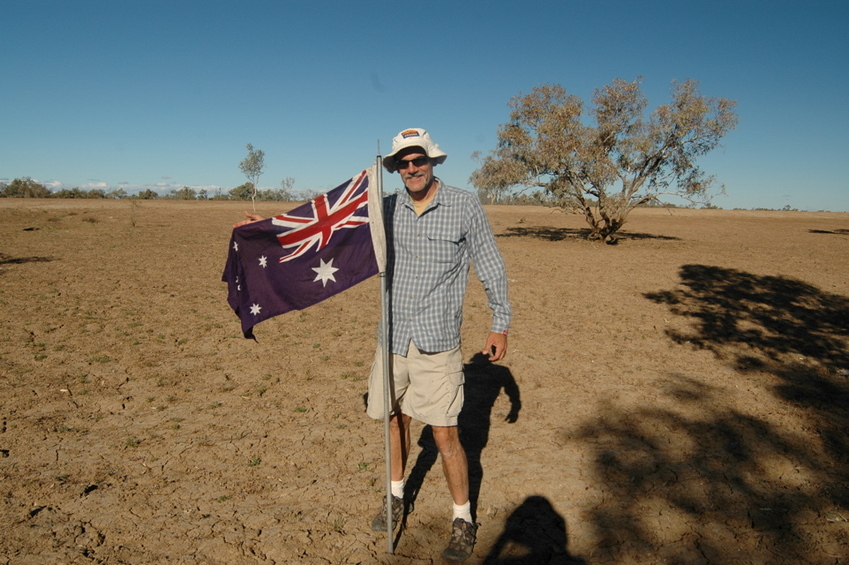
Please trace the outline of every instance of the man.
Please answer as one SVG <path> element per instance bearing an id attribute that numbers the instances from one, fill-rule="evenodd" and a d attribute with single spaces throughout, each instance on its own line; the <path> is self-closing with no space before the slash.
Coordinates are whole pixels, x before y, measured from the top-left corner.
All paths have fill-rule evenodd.
<path id="1" fill-rule="evenodd" d="M 387 198 L 384 203 L 388 250 L 389 328 L 392 404 L 390 419 L 390 465 L 393 525 L 405 517 L 404 474 L 410 451 L 410 424 L 413 418 L 431 426 L 453 504 L 452 538 L 442 556 L 451 561 L 463 561 L 471 555 L 475 543 L 477 527 L 471 515 L 467 458 L 459 437 L 457 422 L 463 403 L 463 360 L 460 348 L 460 328 L 463 302 L 471 261 L 475 262 L 475 272 L 484 285 L 493 313 L 493 321 L 482 351 L 492 362 L 503 359 L 507 350 L 507 332 L 511 317 L 505 268 L 483 209 L 475 194 L 444 185 L 434 174 L 433 168 L 448 157 L 422 128 L 402 130 L 393 140 L 392 152 L 383 159 L 384 166 L 390 173 L 398 171 L 406 190 Z M 374 419 L 383 419 L 383 356 L 379 345 L 370 377 L 367 414 Z M 384 507 L 371 523 L 374 531 L 387 531 L 385 500 Z M 245 212 L 247 219 L 233 227 L 263 219 L 258 215 Z"/>
<path id="2" fill-rule="evenodd" d="M 443 555 L 449 561 L 463 561 L 471 555 L 475 543 L 477 526 L 471 515 L 467 458 L 459 437 L 457 422 L 463 403 L 463 359 L 460 350 L 460 326 L 470 261 L 474 261 L 476 274 L 483 284 L 493 311 L 493 321 L 482 351 L 492 362 L 503 359 L 507 350 L 507 332 L 511 317 L 505 268 L 483 209 L 475 195 L 446 185 L 434 175 L 434 167 L 448 158 L 422 128 L 402 130 L 393 140 L 392 151 L 382 161 L 389 173 L 398 171 L 406 190 L 386 199 L 385 208 L 389 263 L 387 269 L 390 309 L 389 325 L 392 383 L 392 413 L 390 417 L 390 465 L 393 523 L 398 523 L 404 516 L 404 471 L 410 451 L 410 423 L 413 418 L 431 426 L 453 504 L 452 538 Z M 369 381 L 368 416 L 383 419 L 382 355 L 379 348 Z M 377 531 L 387 531 L 385 500 L 384 509 L 373 519 L 372 528 Z"/>

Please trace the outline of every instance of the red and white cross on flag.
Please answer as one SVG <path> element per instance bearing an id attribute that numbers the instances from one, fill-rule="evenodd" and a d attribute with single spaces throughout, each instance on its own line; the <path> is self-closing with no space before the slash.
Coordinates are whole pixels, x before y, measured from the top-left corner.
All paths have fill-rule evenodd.
<path id="1" fill-rule="evenodd" d="M 276 235 L 280 245 L 285 248 L 296 248 L 292 252 L 278 259 L 282 263 L 297 258 L 314 246 L 314 251 L 319 251 L 328 244 L 334 232 L 340 229 L 355 228 L 369 222 L 367 215 L 355 215 L 357 211 L 368 204 L 368 193 L 367 170 L 351 179 L 335 202 L 331 202 L 326 193 L 311 201 L 310 212 L 305 216 L 286 214 L 279 215 L 272 218 L 273 225 L 292 229 Z"/>

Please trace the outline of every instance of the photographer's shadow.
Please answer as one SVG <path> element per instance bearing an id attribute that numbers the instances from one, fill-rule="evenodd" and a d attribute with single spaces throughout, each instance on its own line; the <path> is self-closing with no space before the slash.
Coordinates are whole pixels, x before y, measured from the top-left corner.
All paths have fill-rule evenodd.
<path id="1" fill-rule="evenodd" d="M 541 496 L 530 496 L 512 512 L 506 521 L 504 530 L 490 550 L 483 563 L 487 565 L 588 565 L 582 558 L 570 555 L 567 549 L 568 541 L 565 521 L 546 498 Z"/>
<path id="2" fill-rule="evenodd" d="M 477 353 L 464 367 L 465 383 L 464 390 L 465 398 L 458 424 L 461 441 L 465 449 L 469 467 L 469 492 L 473 516 L 476 520 L 477 503 L 483 478 L 483 470 L 481 464 L 481 453 L 488 443 L 493 408 L 503 389 L 510 402 L 510 409 L 505 418 L 506 422 L 513 423 L 517 421 L 521 405 L 519 389 L 509 368 L 490 362 L 485 354 Z M 430 426 L 424 426 L 418 444 L 422 448 L 406 483 L 407 496 L 412 506 L 415 501 L 425 477 L 436 461 L 438 454 Z"/>

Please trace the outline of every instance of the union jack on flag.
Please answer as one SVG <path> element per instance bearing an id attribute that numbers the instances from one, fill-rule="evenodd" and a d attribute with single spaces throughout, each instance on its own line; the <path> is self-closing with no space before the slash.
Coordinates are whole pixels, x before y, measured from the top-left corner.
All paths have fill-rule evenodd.
<path id="1" fill-rule="evenodd" d="M 290 229 L 276 236 L 280 244 L 284 248 L 296 248 L 291 253 L 280 258 L 278 262 L 282 263 L 300 257 L 315 245 L 315 251 L 319 251 L 328 245 L 334 232 L 341 229 L 355 228 L 369 222 L 368 214 L 356 215 L 359 210 L 368 204 L 368 176 L 365 170 L 359 175 L 330 193 L 324 194 L 310 202 L 310 208 L 305 216 L 298 215 L 294 212 L 303 212 L 304 206 L 288 214 L 278 215 L 271 219 L 273 225 Z M 339 189 L 343 190 L 332 203 L 329 197 Z"/>
<path id="2" fill-rule="evenodd" d="M 243 333 L 248 339 L 253 337 L 252 328 L 259 322 L 289 311 L 304 309 L 347 289 L 379 272 L 385 266 L 385 235 L 382 222 L 382 202 L 375 180 L 377 167 L 370 167 L 338 187 L 287 213 L 235 228 L 232 233 L 228 258 L 222 278 L 228 285 L 228 302 L 240 319 Z"/>

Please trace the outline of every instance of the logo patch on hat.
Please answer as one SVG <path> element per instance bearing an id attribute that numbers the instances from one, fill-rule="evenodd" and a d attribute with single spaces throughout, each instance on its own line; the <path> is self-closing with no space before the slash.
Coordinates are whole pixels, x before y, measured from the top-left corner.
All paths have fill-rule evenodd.
<path id="1" fill-rule="evenodd" d="M 406 130 L 402 132 L 401 131 L 401 136 L 404 138 L 416 137 L 420 135 L 418 131 L 414 129 L 409 129 L 411 130 Z"/>

